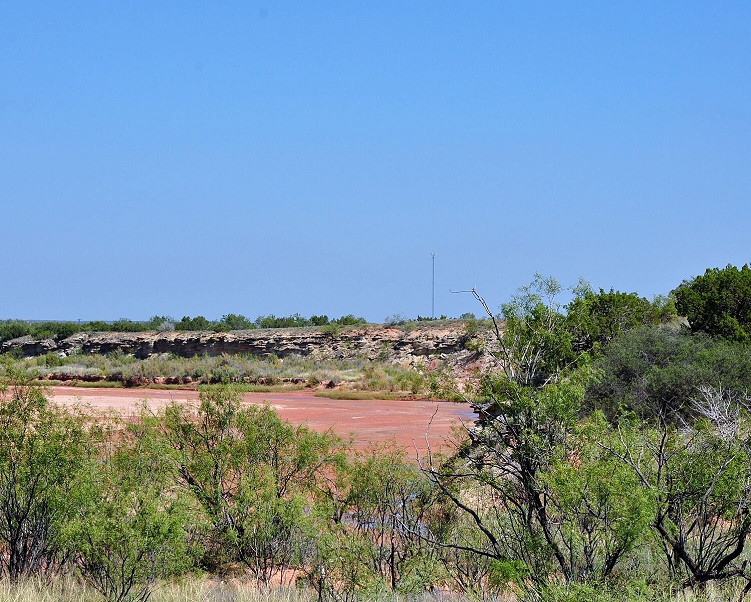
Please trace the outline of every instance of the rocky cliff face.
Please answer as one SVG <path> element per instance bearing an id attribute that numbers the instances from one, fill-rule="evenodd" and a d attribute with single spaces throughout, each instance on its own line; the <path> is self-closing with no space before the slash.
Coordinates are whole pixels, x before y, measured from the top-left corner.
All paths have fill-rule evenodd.
<path id="1" fill-rule="evenodd" d="M 311 356 L 323 359 L 343 359 L 359 357 L 408 365 L 428 365 L 432 362 L 444 363 L 452 367 L 483 365 L 489 360 L 485 353 L 468 350 L 468 339 L 462 323 L 452 327 L 420 326 L 410 329 L 375 327 L 348 327 L 335 334 L 314 328 L 236 331 L 221 333 L 205 332 L 79 333 L 62 340 L 51 339 L 37 340 L 26 337 L 5 342 L 0 347 L 0 353 L 16 349 L 25 356 L 35 356 L 51 353 L 70 355 L 75 353 L 100 354 L 119 352 L 142 359 L 159 354 L 172 354 L 185 357 L 201 355 L 246 354 L 283 357 L 291 355 Z"/>

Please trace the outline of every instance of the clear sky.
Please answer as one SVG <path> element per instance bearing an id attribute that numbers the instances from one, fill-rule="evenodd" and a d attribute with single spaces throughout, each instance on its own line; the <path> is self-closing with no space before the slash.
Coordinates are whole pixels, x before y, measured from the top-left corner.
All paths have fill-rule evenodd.
<path id="1" fill-rule="evenodd" d="M 156 314 L 220 317 L 224 313 L 361 315 L 374 322 L 394 313 L 431 314 L 431 253 L 436 252 L 436 314 L 482 310 L 469 295 L 451 295 L 449 290 L 476 287 L 494 308 L 538 272 L 572 286 L 582 276 L 596 286 L 652 296 L 665 293 L 706 268 L 751 262 L 751 2 L 631 2 L 373 1 L 305 2 L 0 2 L 0 275 L 0 318 L 55 319 L 144 319 Z"/>

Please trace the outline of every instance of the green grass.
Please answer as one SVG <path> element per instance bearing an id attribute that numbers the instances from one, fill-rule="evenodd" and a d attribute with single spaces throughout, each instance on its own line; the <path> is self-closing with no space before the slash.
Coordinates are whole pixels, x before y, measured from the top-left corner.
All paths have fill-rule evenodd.
<path id="1" fill-rule="evenodd" d="M 71 386 L 81 388 L 124 388 L 124 383 L 117 381 L 92 381 L 94 382 L 86 381 L 74 380 L 68 384 Z"/>
<path id="2" fill-rule="evenodd" d="M 308 388 L 304 385 L 298 384 L 284 384 L 268 385 L 245 383 L 240 383 L 232 385 L 234 389 L 242 393 L 268 393 L 273 392 L 296 391 Z M 199 385 L 198 390 L 202 390 L 223 387 L 227 385 L 213 384 L 203 385 Z"/>
<path id="3" fill-rule="evenodd" d="M 175 384 L 157 383 L 153 382 L 144 385 L 140 385 L 136 387 L 132 387 L 130 388 L 145 389 L 170 390 L 194 390 L 197 388 L 193 385 L 185 384 Z"/>
<path id="4" fill-rule="evenodd" d="M 315 394 L 316 397 L 328 398 L 338 400 L 397 400 L 408 399 L 415 396 L 409 393 L 403 392 L 378 391 L 360 390 L 341 389 L 339 390 L 333 390 L 317 391 Z"/>

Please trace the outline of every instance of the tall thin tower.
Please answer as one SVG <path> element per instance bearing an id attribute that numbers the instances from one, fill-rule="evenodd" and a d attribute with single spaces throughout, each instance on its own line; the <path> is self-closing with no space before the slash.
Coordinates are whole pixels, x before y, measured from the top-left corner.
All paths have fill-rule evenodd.
<path id="1" fill-rule="evenodd" d="M 431 314 L 431 318 L 435 319 L 435 254 L 433 251 L 432 256 L 432 299 Z"/>

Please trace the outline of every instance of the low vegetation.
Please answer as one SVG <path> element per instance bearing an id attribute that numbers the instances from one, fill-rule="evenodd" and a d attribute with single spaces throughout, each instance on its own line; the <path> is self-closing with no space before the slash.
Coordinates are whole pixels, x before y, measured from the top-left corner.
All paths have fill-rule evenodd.
<path id="1" fill-rule="evenodd" d="M 395 397 L 421 396 L 442 399 L 459 399 L 456 382 L 446 368 L 441 368 L 430 371 L 419 367 L 414 368 L 361 358 L 334 360 L 321 360 L 306 356 L 289 356 L 282 359 L 272 355 L 263 357 L 246 354 L 211 356 L 206 355 L 187 358 L 174 355 L 162 355 L 140 360 L 130 355 L 119 353 L 102 355 L 81 353 L 63 357 L 50 353 L 39 357 L 20 359 L 6 356 L 6 363 L 30 376 L 50 385 L 65 383 L 77 386 L 132 386 L 191 387 L 222 384 L 236 386 L 245 391 L 267 391 L 307 387 L 336 387 L 352 391 L 353 396 L 358 391 L 368 391 Z"/>

